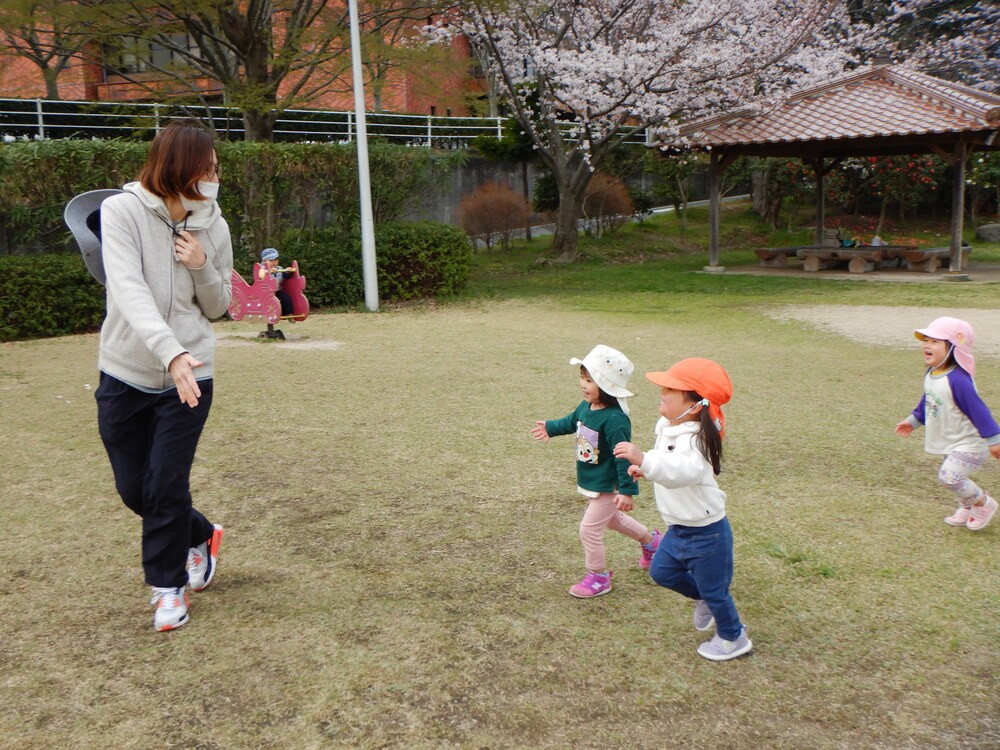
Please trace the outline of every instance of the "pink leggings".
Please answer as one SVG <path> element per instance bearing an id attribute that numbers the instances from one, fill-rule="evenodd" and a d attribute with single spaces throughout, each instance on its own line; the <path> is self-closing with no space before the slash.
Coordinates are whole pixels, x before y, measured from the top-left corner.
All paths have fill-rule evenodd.
<path id="1" fill-rule="evenodd" d="M 982 489 L 969 479 L 969 475 L 983 464 L 990 456 L 989 452 L 968 453 L 955 451 L 948 455 L 942 464 L 938 474 L 939 482 L 954 492 L 961 505 L 968 507 L 977 502 L 984 494 Z"/>
<path id="2" fill-rule="evenodd" d="M 589 499 L 588 505 L 580 524 L 580 538 L 585 550 L 585 563 L 588 570 L 600 573 L 606 570 L 606 557 L 603 539 L 605 527 L 617 531 L 637 541 L 641 541 L 648 532 L 647 528 L 617 508 L 614 501 L 615 493 L 605 493 L 596 498 Z"/>

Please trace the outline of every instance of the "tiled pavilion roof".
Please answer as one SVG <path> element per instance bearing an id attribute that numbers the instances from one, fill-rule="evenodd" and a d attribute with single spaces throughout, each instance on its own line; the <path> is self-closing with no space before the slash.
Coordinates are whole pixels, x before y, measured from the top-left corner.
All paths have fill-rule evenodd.
<path id="1" fill-rule="evenodd" d="M 1000 149 L 1000 96 L 896 67 L 871 67 L 837 78 L 825 84 L 795 93 L 778 107 L 765 111 L 748 108 L 731 113 L 686 123 L 678 135 L 693 149 L 719 149 L 747 155 L 839 156 L 942 151 L 958 140 L 977 144 L 978 148 Z M 670 149 L 677 141 L 662 141 L 661 148 Z"/>

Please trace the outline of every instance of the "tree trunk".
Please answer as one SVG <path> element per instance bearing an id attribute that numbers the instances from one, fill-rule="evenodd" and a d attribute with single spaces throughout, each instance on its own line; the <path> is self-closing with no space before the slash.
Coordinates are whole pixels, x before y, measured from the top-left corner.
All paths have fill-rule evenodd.
<path id="1" fill-rule="evenodd" d="M 522 187 L 524 199 L 530 207 L 531 199 L 529 188 L 528 175 L 528 168 L 527 161 L 522 160 L 521 164 L 522 180 Z M 531 224 L 532 212 L 529 211 L 525 219 L 525 237 L 528 241 L 532 239 L 531 230 Z"/>
<path id="2" fill-rule="evenodd" d="M 243 110 L 243 119 L 245 130 L 244 140 L 254 142 L 269 142 L 273 140 L 273 133 L 276 120 L 278 115 L 273 112 L 263 112 L 251 110 Z"/>
<path id="3" fill-rule="evenodd" d="M 556 213 L 555 229 L 553 239 L 552 248 L 556 262 L 574 262 L 579 259 L 577 222 L 580 214 L 581 204 L 573 195 L 561 195 L 559 208 Z"/>
<path id="4" fill-rule="evenodd" d="M 59 71 L 46 67 L 41 69 L 46 89 L 46 99 L 51 100 L 61 100 L 59 92 L 58 84 L 57 80 Z"/>

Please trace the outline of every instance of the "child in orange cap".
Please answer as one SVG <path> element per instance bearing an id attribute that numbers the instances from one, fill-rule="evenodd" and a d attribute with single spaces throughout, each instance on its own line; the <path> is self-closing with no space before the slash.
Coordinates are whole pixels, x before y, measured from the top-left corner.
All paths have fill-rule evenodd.
<path id="1" fill-rule="evenodd" d="M 1000 427 L 977 392 L 974 381 L 975 361 L 971 351 L 975 333 L 970 323 L 951 317 L 940 317 L 925 328 L 913 332 L 919 341 L 927 368 L 924 378 L 924 394 L 911 415 L 896 425 L 896 433 L 907 438 L 920 424 L 925 426 L 925 452 L 946 456 L 938 474 L 938 480 L 958 497 L 959 506 L 952 515 L 944 519 L 949 525 L 966 527 L 971 530 L 980 530 L 988 524 L 999 504 L 968 478 L 991 455 L 1000 460 Z"/>
<path id="2" fill-rule="evenodd" d="M 732 384 L 723 367 L 708 359 L 690 358 L 679 361 L 666 372 L 646 373 L 646 377 L 661 388 L 659 412 L 654 449 L 645 453 L 629 442 L 617 443 L 613 454 L 630 462 L 629 474 L 653 480 L 657 508 L 669 528 L 659 543 L 649 571 L 654 581 L 695 601 L 694 626 L 698 631 L 717 630 L 713 638 L 697 646 L 698 654 L 713 661 L 731 660 L 753 649 L 729 591 L 733 573 L 733 534 L 725 512 L 726 494 L 719 489 L 715 477 L 720 471 L 725 420 L 721 408 L 732 396 Z"/>
<path id="3" fill-rule="evenodd" d="M 626 399 L 634 395 L 625 387 L 634 370 L 633 364 L 621 352 L 604 345 L 597 345 L 584 359 L 572 358 L 569 363 L 580 367 L 580 383 L 583 399 L 574 411 L 562 419 L 537 421 L 531 433 L 538 439 L 547 442 L 553 435 L 576 434 L 577 490 L 590 500 L 580 524 L 580 538 L 584 548 L 587 574 L 568 590 L 576 598 L 591 598 L 611 591 L 611 572 L 607 570 L 603 536 L 605 528 L 613 529 L 639 542 L 641 546 L 640 566 L 647 570 L 659 539 L 659 532 L 652 532 L 625 513 L 633 508 L 633 496 L 639 493 L 637 483 L 629 474 L 629 463 L 613 457 L 612 446 L 631 437 L 631 426 Z"/>

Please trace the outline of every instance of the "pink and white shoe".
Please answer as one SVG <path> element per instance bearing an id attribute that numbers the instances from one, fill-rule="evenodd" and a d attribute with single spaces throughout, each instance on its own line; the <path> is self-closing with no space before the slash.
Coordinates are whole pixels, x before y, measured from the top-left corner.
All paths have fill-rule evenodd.
<path id="1" fill-rule="evenodd" d="M 965 526 L 971 514 L 971 507 L 963 506 L 959 506 L 956 510 L 954 514 L 944 519 L 944 522 L 952 526 L 960 527 Z"/>
<path id="2" fill-rule="evenodd" d="M 987 495 L 985 503 L 980 506 L 972 506 L 969 518 L 966 524 L 967 528 L 974 531 L 984 528 L 990 521 L 997 509 L 998 505 L 997 501 Z"/>
<path id="3" fill-rule="evenodd" d="M 652 531 L 653 538 L 649 544 L 645 545 L 641 545 L 641 552 L 640 567 L 644 570 L 649 570 L 654 555 L 662 538 L 662 534 L 657 530 Z"/>
<path id="4" fill-rule="evenodd" d="M 612 573 L 600 574 L 592 572 L 588 572 L 588 574 L 579 582 L 570 587 L 569 593 L 576 598 L 590 598 L 602 595 L 608 592 L 612 589 L 611 580 Z"/>

